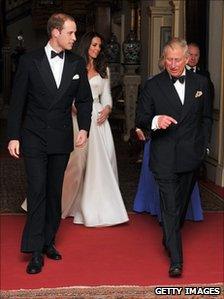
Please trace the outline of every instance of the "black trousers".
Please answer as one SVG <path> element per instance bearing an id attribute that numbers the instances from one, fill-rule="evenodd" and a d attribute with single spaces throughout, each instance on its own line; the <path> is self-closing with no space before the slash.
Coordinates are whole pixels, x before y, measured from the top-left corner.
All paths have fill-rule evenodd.
<path id="1" fill-rule="evenodd" d="M 26 155 L 24 156 L 25 166 L 27 177 L 27 218 L 22 237 L 21 248 L 21 252 L 27 252 L 42 251 L 44 246 L 48 246 L 54 242 L 55 235 L 59 227 L 61 216 L 61 201 L 62 189 L 64 174 L 69 158 L 69 154 L 51 154 L 41 153 L 40 155 L 31 157 Z"/>
<path id="2" fill-rule="evenodd" d="M 182 263 L 183 261 L 182 245 L 181 234 L 181 227 L 183 226 L 191 194 L 193 190 L 194 185 L 196 181 L 196 176 L 195 172 L 189 172 L 185 173 L 172 173 L 168 175 L 155 174 L 155 178 L 159 186 L 160 202 L 161 212 L 161 216 L 163 231 L 163 240 L 166 246 L 170 253 L 171 264 Z"/>

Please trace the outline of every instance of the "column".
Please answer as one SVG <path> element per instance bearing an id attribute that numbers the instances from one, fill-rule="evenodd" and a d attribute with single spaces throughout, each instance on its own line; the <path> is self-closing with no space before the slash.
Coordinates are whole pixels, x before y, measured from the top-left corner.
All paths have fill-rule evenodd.
<path id="1" fill-rule="evenodd" d="M 218 147 L 218 161 L 216 169 L 216 172 L 215 183 L 220 186 L 224 187 L 224 6 L 223 4 L 222 23 L 222 43 L 221 50 L 222 48 L 221 57 L 221 62 L 220 83 L 220 99 L 219 120 L 219 125 L 218 138 L 219 142 Z"/>
<path id="2" fill-rule="evenodd" d="M 185 38 L 185 16 L 185 0 L 172 0 L 168 3 L 171 5 L 173 14 L 173 22 L 172 20 L 173 26 L 173 36 L 178 37 Z"/>
<path id="3" fill-rule="evenodd" d="M 149 17 L 149 29 L 150 27 L 148 42 L 149 52 L 148 71 L 148 75 L 154 75 L 159 73 L 158 62 L 162 52 L 163 47 L 170 38 L 172 34 L 172 6 L 164 6 L 158 7 L 154 6 L 150 6 L 148 11 Z"/>
<path id="4" fill-rule="evenodd" d="M 208 63 L 208 68 L 210 72 L 211 78 L 214 84 L 215 90 L 215 96 L 213 104 L 213 121 L 211 141 L 210 148 L 210 155 L 206 158 L 206 162 L 207 174 L 208 179 L 214 182 L 218 185 L 224 187 L 224 27 L 224 1 L 210 1 L 209 6 L 209 40 Z"/>
<path id="5" fill-rule="evenodd" d="M 97 1 L 92 1 L 90 5 L 94 11 L 94 30 L 99 33 L 102 34 L 106 41 L 110 38 L 111 32 L 111 5 L 110 1 L 104 0 L 99 0 Z"/>
<path id="6" fill-rule="evenodd" d="M 136 65 L 124 65 L 125 69 L 125 74 L 123 80 L 124 86 L 124 90 L 125 98 L 124 96 L 125 114 L 125 130 L 124 141 L 128 141 L 130 137 L 130 130 L 135 127 L 136 104 L 138 97 L 138 91 L 141 80 L 141 79 L 140 75 L 136 75 L 135 73 L 136 69 Z"/>

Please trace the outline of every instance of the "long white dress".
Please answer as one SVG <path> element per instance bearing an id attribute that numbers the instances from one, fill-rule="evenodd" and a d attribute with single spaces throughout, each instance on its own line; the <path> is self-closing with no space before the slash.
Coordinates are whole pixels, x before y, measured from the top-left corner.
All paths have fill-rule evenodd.
<path id="1" fill-rule="evenodd" d="M 97 125 L 97 119 L 100 111 L 107 105 L 112 106 L 112 100 L 110 90 L 110 83 L 108 78 L 103 79 L 99 74 L 89 80 L 92 93 L 94 99 L 93 104 L 92 118 L 88 142 L 88 146 L 83 149 L 75 149 L 71 154 L 69 162 L 65 174 L 62 199 L 62 218 L 69 216 L 74 216 L 74 223 L 83 224 L 90 227 L 105 226 L 111 226 L 129 221 L 119 188 L 116 158 L 114 144 L 110 126 L 107 119 L 102 125 Z M 75 116 L 73 116 L 74 129 L 77 133 L 77 121 Z"/>

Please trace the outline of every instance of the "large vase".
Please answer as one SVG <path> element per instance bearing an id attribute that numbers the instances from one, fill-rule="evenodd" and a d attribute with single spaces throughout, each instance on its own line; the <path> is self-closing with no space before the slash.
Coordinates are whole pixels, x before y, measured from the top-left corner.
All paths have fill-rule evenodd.
<path id="1" fill-rule="evenodd" d="M 122 46 L 123 53 L 124 59 L 124 64 L 140 64 L 140 57 L 141 45 L 139 40 L 137 40 L 134 30 L 130 30 L 130 32 L 127 37 Z"/>
<path id="2" fill-rule="evenodd" d="M 112 33 L 111 37 L 108 43 L 107 44 L 106 49 L 106 53 L 108 60 L 109 63 L 120 63 L 120 46 L 114 33 Z"/>

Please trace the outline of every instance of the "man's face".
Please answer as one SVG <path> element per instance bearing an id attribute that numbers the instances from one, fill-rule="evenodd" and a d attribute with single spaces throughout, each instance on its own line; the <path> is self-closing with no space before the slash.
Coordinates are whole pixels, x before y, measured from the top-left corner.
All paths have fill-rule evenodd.
<path id="1" fill-rule="evenodd" d="M 57 46 L 62 50 L 71 50 L 75 41 L 76 41 L 76 32 L 77 30 L 76 23 L 70 20 L 66 20 L 64 23 L 62 30 L 55 29 L 53 29 L 57 31 L 56 38 Z"/>
<path id="2" fill-rule="evenodd" d="M 165 67 L 168 72 L 171 76 L 178 77 L 183 73 L 185 66 L 186 65 L 188 61 L 188 57 L 187 57 L 183 48 L 177 45 L 176 44 L 175 48 L 168 47 L 165 52 Z"/>
<path id="3" fill-rule="evenodd" d="M 189 45 L 188 48 L 189 54 L 189 58 L 188 65 L 191 67 L 193 67 L 197 65 L 199 60 L 200 54 L 199 48 L 195 46 Z"/>

